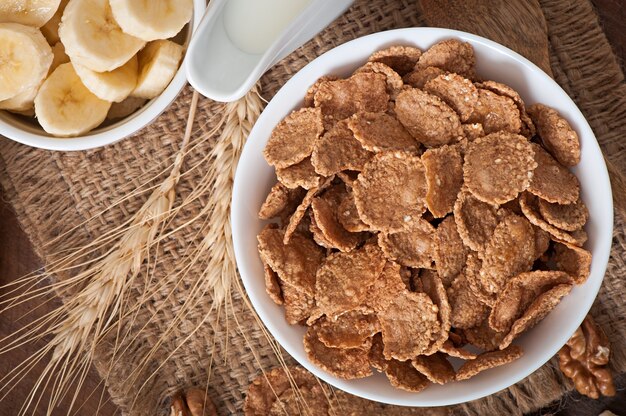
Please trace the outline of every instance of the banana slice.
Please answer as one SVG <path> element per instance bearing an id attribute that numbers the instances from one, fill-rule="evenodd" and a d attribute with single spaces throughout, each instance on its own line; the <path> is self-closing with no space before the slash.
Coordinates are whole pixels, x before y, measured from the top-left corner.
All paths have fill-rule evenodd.
<path id="1" fill-rule="evenodd" d="M 70 59 L 65 52 L 65 48 L 61 42 L 57 42 L 52 48 L 53 56 L 53 60 L 49 70 L 48 74 L 50 74 L 59 66 L 64 63 L 70 62 Z"/>
<path id="2" fill-rule="evenodd" d="M 152 0 L 148 1 L 128 0 L 110 0 L 110 5 L 116 21 L 125 32 L 146 41 L 151 41 L 159 39 L 166 39 L 174 36 L 191 20 L 193 9 L 193 0 Z"/>
<path id="3" fill-rule="evenodd" d="M 129 97 L 123 101 L 119 103 L 113 103 L 107 115 L 107 120 L 116 120 L 127 117 L 135 112 L 144 105 L 147 101 L 146 99 L 134 97 Z"/>
<path id="4" fill-rule="evenodd" d="M 0 23 L 11 22 L 27 25 L 39 28 L 52 18 L 59 6 L 60 0 L 0 0 Z"/>
<path id="5" fill-rule="evenodd" d="M 139 61 L 139 76 L 136 88 L 131 95 L 135 97 L 150 99 L 154 98 L 162 93 L 174 77 L 177 72 L 183 53 L 183 46 L 167 40 L 158 40 L 148 44 L 138 55 Z"/>
<path id="6" fill-rule="evenodd" d="M 96 72 L 106 72 L 111 71 L 125 64 L 145 45 L 144 41 L 123 32 L 114 19 L 109 6 L 108 0 L 71 0 L 65 9 L 59 29 L 59 35 L 72 62 L 82 65 Z"/>
<path id="7" fill-rule="evenodd" d="M 81 79 L 84 85 L 93 93 L 101 99 L 106 101 L 119 103 L 128 97 L 137 85 L 138 71 L 138 60 L 135 55 L 124 65 L 110 72 L 96 72 L 76 63 L 73 64 L 77 74 Z"/>
<path id="8" fill-rule="evenodd" d="M 41 28 L 42 33 L 47 40 L 50 45 L 54 45 L 60 41 L 58 33 L 59 26 L 65 8 L 70 0 L 61 0 L 58 8 L 56 12 Z"/>
<path id="9" fill-rule="evenodd" d="M 70 62 L 59 66 L 42 85 L 35 99 L 35 111 L 37 119 L 45 131 L 55 136 L 62 137 L 73 137 L 86 133 L 98 126 L 104 121 L 112 103 L 100 99 L 85 87 Z"/>
<path id="10" fill-rule="evenodd" d="M 34 108 L 34 100 L 38 92 L 40 85 L 38 85 L 19 94 L 12 98 L 6 100 L 0 101 L 0 109 L 7 110 L 15 112 L 25 112 Z"/>
<path id="11" fill-rule="evenodd" d="M 0 23 L 0 100 L 6 100 L 12 98 L 41 84 L 52 62 L 53 55 L 50 47 L 39 30 L 35 28 L 15 23 Z"/>

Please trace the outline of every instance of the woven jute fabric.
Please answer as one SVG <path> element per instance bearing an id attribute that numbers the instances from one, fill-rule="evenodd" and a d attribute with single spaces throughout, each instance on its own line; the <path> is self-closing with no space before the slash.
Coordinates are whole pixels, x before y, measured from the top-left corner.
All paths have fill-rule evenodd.
<path id="1" fill-rule="evenodd" d="M 200 263 L 179 282 L 171 277 L 183 261 L 183 255 L 198 246 L 200 219 L 167 238 L 151 254 L 156 260 L 151 278 L 162 283 L 164 289 L 153 295 L 134 319 L 122 324 L 134 335 L 125 341 L 124 352 L 112 365 L 107 340 L 97 352 L 95 365 L 106 380 L 111 399 L 126 413 L 136 415 L 166 414 L 168 396 L 180 388 L 192 385 L 209 385 L 209 393 L 222 414 L 241 414 L 247 385 L 265 369 L 277 368 L 281 363 L 241 296 L 235 290 L 217 321 L 209 312 L 210 298 L 200 303 L 178 323 L 175 319 L 202 267 Z M 188 111 L 191 94 L 187 88 L 166 113 L 138 134 L 114 145 L 92 151 L 65 153 L 36 150 L 0 138 L 1 178 L 5 196 L 15 209 L 38 254 L 48 264 L 63 250 L 82 246 L 126 220 L 142 205 L 149 193 L 145 193 L 118 204 L 119 200 L 141 186 L 158 183 L 178 150 Z M 590 3 L 585 0 L 546 0 L 541 2 L 548 25 L 551 65 L 556 80 L 576 102 L 589 121 L 607 157 L 620 167 L 626 167 L 626 89 L 623 76 Z M 282 85 L 304 65 L 333 47 L 360 36 L 383 30 L 422 25 L 415 1 L 364 0 L 355 2 L 349 11 L 311 41 L 274 67 L 261 80 L 262 96 L 269 100 Z M 616 217 L 612 252 L 604 283 L 591 313 L 613 342 L 613 369 L 618 372 L 626 371 L 626 307 L 624 303 L 626 263 L 626 237 L 623 217 Z M 560 373 L 553 359 L 529 377 L 508 389 L 483 399 L 446 409 L 453 413 L 474 415 L 497 414 L 520 414 L 540 408 L 563 396 L 572 386 Z M 193 137 L 209 132 L 224 105 L 201 99 Z M 177 189 L 179 202 L 195 188 L 205 172 L 201 168 L 183 177 Z M 174 229 L 200 212 L 204 200 L 200 199 L 182 210 L 167 227 Z M 214 144 L 208 139 L 186 158 L 186 167 L 198 164 Z M 175 321 L 174 327 L 165 342 L 157 343 L 161 335 Z M 139 383 L 126 383 L 127 377 L 137 371 Z M 137 279 L 137 291 L 143 291 L 144 274 Z M 147 352 L 156 352 L 149 361 L 143 362 Z M 198 325 L 202 327 L 192 337 L 187 336 Z M 287 364 L 294 362 L 283 352 Z M 425 414 L 423 410 L 415 409 L 413 414 Z"/>

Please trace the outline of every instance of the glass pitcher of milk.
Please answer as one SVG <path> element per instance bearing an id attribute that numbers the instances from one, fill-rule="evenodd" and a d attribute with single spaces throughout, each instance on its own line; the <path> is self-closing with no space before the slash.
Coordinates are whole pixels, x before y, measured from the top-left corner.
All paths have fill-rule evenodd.
<path id="1" fill-rule="evenodd" d="M 185 65 L 189 82 L 202 94 L 217 101 L 233 101 L 243 96 L 256 82 L 266 70 L 314 36 L 339 16 L 349 7 L 353 0 L 211 0 L 204 18 L 194 34 L 190 44 Z"/>

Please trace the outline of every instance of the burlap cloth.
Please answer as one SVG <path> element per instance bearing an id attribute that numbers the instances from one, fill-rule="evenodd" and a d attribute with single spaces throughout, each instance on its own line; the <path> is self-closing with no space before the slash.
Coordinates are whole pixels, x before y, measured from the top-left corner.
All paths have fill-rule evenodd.
<path id="1" fill-rule="evenodd" d="M 14 207 L 37 252 L 46 263 L 60 250 L 81 246 L 125 220 L 140 207 L 147 195 L 134 198 L 102 214 L 102 210 L 140 185 L 142 181 L 170 164 L 180 142 L 189 106 L 190 93 L 187 89 L 165 114 L 140 133 L 117 144 L 95 151 L 64 153 L 37 150 L 0 138 L 2 179 L 5 196 Z M 128 349 L 108 375 L 108 390 L 113 400 L 126 414 L 147 415 L 163 413 L 168 395 L 179 388 L 193 384 L 210 385 L 210 394 L 222 414 L 239 414 L 249 382 L 260 374 L 260 365 L 267 369 L 277 367 L 280 363 L 238 294 L 233 294 L 232 309 L 216 324 L 210 319 L 197 334 L 176 350 L 180 340 L 207 314 L 209 299 L 199 305 L 174 331 L 169 340 L 158 347 L 156 355 L 142 371 L 143 381 L 156 369 L 156 377 L 149 379 L 131 411 L 131 402 L 141 383 L 130 385 L 122 382 L 138 364 L 179 310 L 194 279 L 201 272 L 194 269 L 170 297 L 166 290 L 155 295 L 137 317 L 133 328 L 140 328 L 158 308 L 162 309 L 130 344 Z M 605 153 L 617 166 L 626 167 L 626 148 L 623 137 L 626 133 L 626 86 L 620 69 L 588 0 L 543 0 L 542 6 L 548 23 L 552 70 L 557 81 L 577 103 L 591 125 Z M 304 65 L 331 48 L 354 38 L 382 30 L 421 25 L 416 1 L 359 1 L 329 28 L 273 68 L 262 80 L 262 95 L 269 100 L 282 84 Z M 613 250 L 605 280 L 592 313 L 613 342 L 613 368 L 618 372 L 626 371 L 626 307 L 623 302 L 626 240 L 623 218 L 617 216 L 615 226 Z M 542 407 L 564 395 L 571 387 L 556 368 L 553 360 L 525 380 L 495 395 L 450 410 L 470 414 L 519 414 Z M 168 279 L 186 249 L 198 243 L 197 228 L 192 225 L 175 234 L 161 245 L 154 275 L 158 279 Z M 196 123 L 198 135 L 211 129 L 210 117 L 220 112 L 223 106 L 202 98 Z M 201 168 L 195 174 L 185 176 L 178 187 L 179 199 L 191 191 L 203 173 Z M 187 167 L 196 164 L 212 146 L 209 141 L 187 158 Z M 200 211 L 201 200 L 177 216 L 171 228 Z M 97 351 L 96 364 L 101 374 L 106 368 L 109 350 L 106 346 Z M 234 312 L 254 347 L 250 349 L 232 321 Z M 95 219 L 56 241 L 55 237 L 95 215 Z"/>

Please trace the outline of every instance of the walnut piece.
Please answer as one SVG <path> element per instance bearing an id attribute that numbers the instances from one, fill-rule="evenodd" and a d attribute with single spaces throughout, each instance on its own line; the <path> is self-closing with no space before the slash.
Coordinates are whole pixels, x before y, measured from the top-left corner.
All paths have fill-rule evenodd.
<path id="1" fill-rule="evenodd" d="M 172 398 L 171 411 L 170 416 L 217 416 L 217 411 L 211 400 L 206 394 L 205 389 L 191 388 L 183 392 L 177 392 Z"/>
<path id="2" fill-rule="evenodd" d="M 589 314 L 567 343 L 561 349 L 558 354 L 560 368 L 564 375 L 573 380 L 576 390 L 580 393 L 596 400 L 600 395 L 609 396 L 615 396 L 615 389 L 611 372 L 608 367 L 610 352 L 610 347 L 608 339 L 602 330 L 594 322 Z"/>

